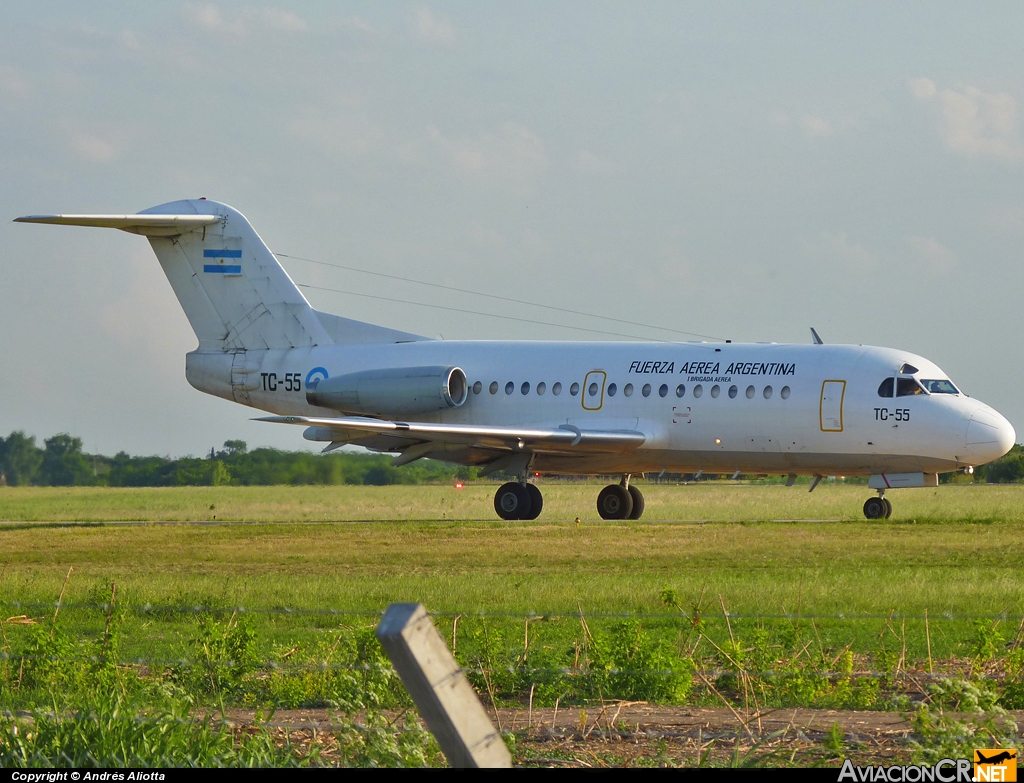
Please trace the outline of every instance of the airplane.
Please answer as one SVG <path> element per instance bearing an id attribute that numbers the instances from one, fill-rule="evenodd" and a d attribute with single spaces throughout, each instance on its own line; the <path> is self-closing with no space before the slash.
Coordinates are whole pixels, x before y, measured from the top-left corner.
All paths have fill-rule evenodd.
<path id="1" fill-rule="evenodd" d="M 993 764 L 999 764 L 1005 761 L 1015 759 L 1017 756 L 1016 750 L 1002 751 L 993 755 L 994 756 L 986 758 L 980 750 L 976 750 L 975 752 L 978 758 L 976 763 Z"/>
<path id="2" fill-rule="evenodd" d="M 532 479 L 542 474 L 621 475 L 597 494 L 597 511 L 603 519 L 640 519 L 646 502 L 632 475 L 663 472 L 764 475 L 811 476 L 811 492 L 824 476 L 866 476 L 875 494 L 863 504 L 866 519 L 890 517 L 889 489 L 938 486 L 940 472 L 965 471 L 1003 456 L 1015 443 L 1014 427 L 993 408 L 963 393 L 934 362 L 902 350 L 858 345 L 825 345 L 812 328 L 812 344 L 661 342 L 441 341 L 315 310 L 244 216 L 230 206 L 203 198 L 169 202 L 132 215 L 35 215 L 16 218 L 16 222 L 115 228 L 147 237 L 197 337 L 198 347 L 186 355 L 185 376 L 197 390 L 275 414 L 258 420 L 303 426 L 305 439 L 326 444 L 325 451 L 349 444 L 395 455 L 395 466 L 427 457 L 480 468 L 481 476 L 503 471 L 517 477 L 497 489 L 493 507 L 506 520 L 535 520 L 543 509 L 542 493 Z"/>

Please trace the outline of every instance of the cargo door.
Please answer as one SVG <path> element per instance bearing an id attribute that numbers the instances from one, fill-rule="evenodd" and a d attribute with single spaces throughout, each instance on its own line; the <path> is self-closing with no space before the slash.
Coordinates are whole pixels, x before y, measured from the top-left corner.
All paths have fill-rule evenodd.
<path id="1" fill-rule="evenodd" d="M 820 428 L 822 432 L 842 432 L 844 428 L 843 419 L 843 405 L 846 384 L 846 380 L 825 380 L 822 385 L 819 413 Z"/>

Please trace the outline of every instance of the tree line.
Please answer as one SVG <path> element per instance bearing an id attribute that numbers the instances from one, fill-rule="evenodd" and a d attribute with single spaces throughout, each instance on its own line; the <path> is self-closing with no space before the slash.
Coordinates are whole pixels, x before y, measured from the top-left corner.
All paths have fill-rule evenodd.
<path id="1" fill-rule="evenodd" d="M 362 485 L 417 484 L 477 479 L 478 469 L 426 459 L 395 468 L 388 455 L 341 452 L 326 454 L 259 448 L 250 451 L 243 440 L 227 440 L 221 450 L 214 449 L 204 458 L 187 457 L 131 456 L 122 451 L 112 457 L 84 453 L 82 439 L 63 433 L 45 439 L 42 448 L 36 445 L 36 438 L 15 430 L 6 438 L 0 437 L 0 483 L 12 486 L 140 486 L 349 484 Z M 1018 443 L 1001 459 L 976 469 L 972 477 L 975 482 L 1011 483 L 1024 481 L 1024 448 Z M 944 482 L 957 474 L 944 474 Z M 510 478 L 497 472 L 494 478 Z"/>
<path id="2" fill-rule="evenodd" d="M 212 449 L 205 458 L 185 457 L 175 459 L 159 456 L 132 456 L 122 451 L 112 457 L 86 453 L 81 439 L 64 433 L 45 439 L 40 449 L 34 437 L 16 430 L 5 438 L 0 437 L 0 482 L 12 486 L 138 486 L 346 484 L 369 485 L 410 484 L 469 480 L 477 477 L 477 469 L 424 459 L 398 468 L 391 466 L 391 456 L 343 452 L 324 454 L 282 451 L 270 448 L 249 449 L 243 440 L 227 440 L 221 450 Z"/>

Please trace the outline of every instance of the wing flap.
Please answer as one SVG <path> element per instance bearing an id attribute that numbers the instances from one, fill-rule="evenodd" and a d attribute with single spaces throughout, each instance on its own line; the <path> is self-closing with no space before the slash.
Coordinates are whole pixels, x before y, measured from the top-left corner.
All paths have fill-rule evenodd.
<path id="1" fill-rule="evenodd" d="M 222 218 L 217 215 L 160 215 L 148 214 L 126 215 L 108 215 L 64 214 L 60 215 L 33 215 L 15 218 L 14 222 L 114 228 L 128 232 L 148 236 L 173 236 L 189 232 L 218 222 Z"/>
<path id="2" fill-rule="evenodd" d="M 272 416 L 256 419 L 265 422 L 290 424 L 325 428 L 339 434 L 339 440 L 351 440 L 355 433 L 387 435 L 441 443 L 456 443 L 475 447 L 505 449 L 513 448 L 518 449 L 528 448 L 536 452 L 563 453 L 578 453 L 582 451 L 609 451 L 634 450 L 646 442 L 645 434 L 634 430 L 584 430 L 568 425 L 562 425 L 556 428 L 531 428 L 431 423 L 401 422 L 358 417 L 318 418 L 294 416 Z"/>

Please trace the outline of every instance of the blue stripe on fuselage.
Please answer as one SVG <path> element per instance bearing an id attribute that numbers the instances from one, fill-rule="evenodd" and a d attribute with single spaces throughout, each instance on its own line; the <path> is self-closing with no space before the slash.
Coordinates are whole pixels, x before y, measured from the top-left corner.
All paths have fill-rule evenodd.
<path id="1" fill-rule="evenodd" d="M 232 275 L 241 275 L 241 265 L 214 265 L 208 264 L 204 266 L 204 273 L 216 273 Z"/>
<path id="2" fill-rule="evenodd" d="M 242 258 L 242 250 L 222 249 L 204 249 L 203 254 L 204 258 Z"/>

